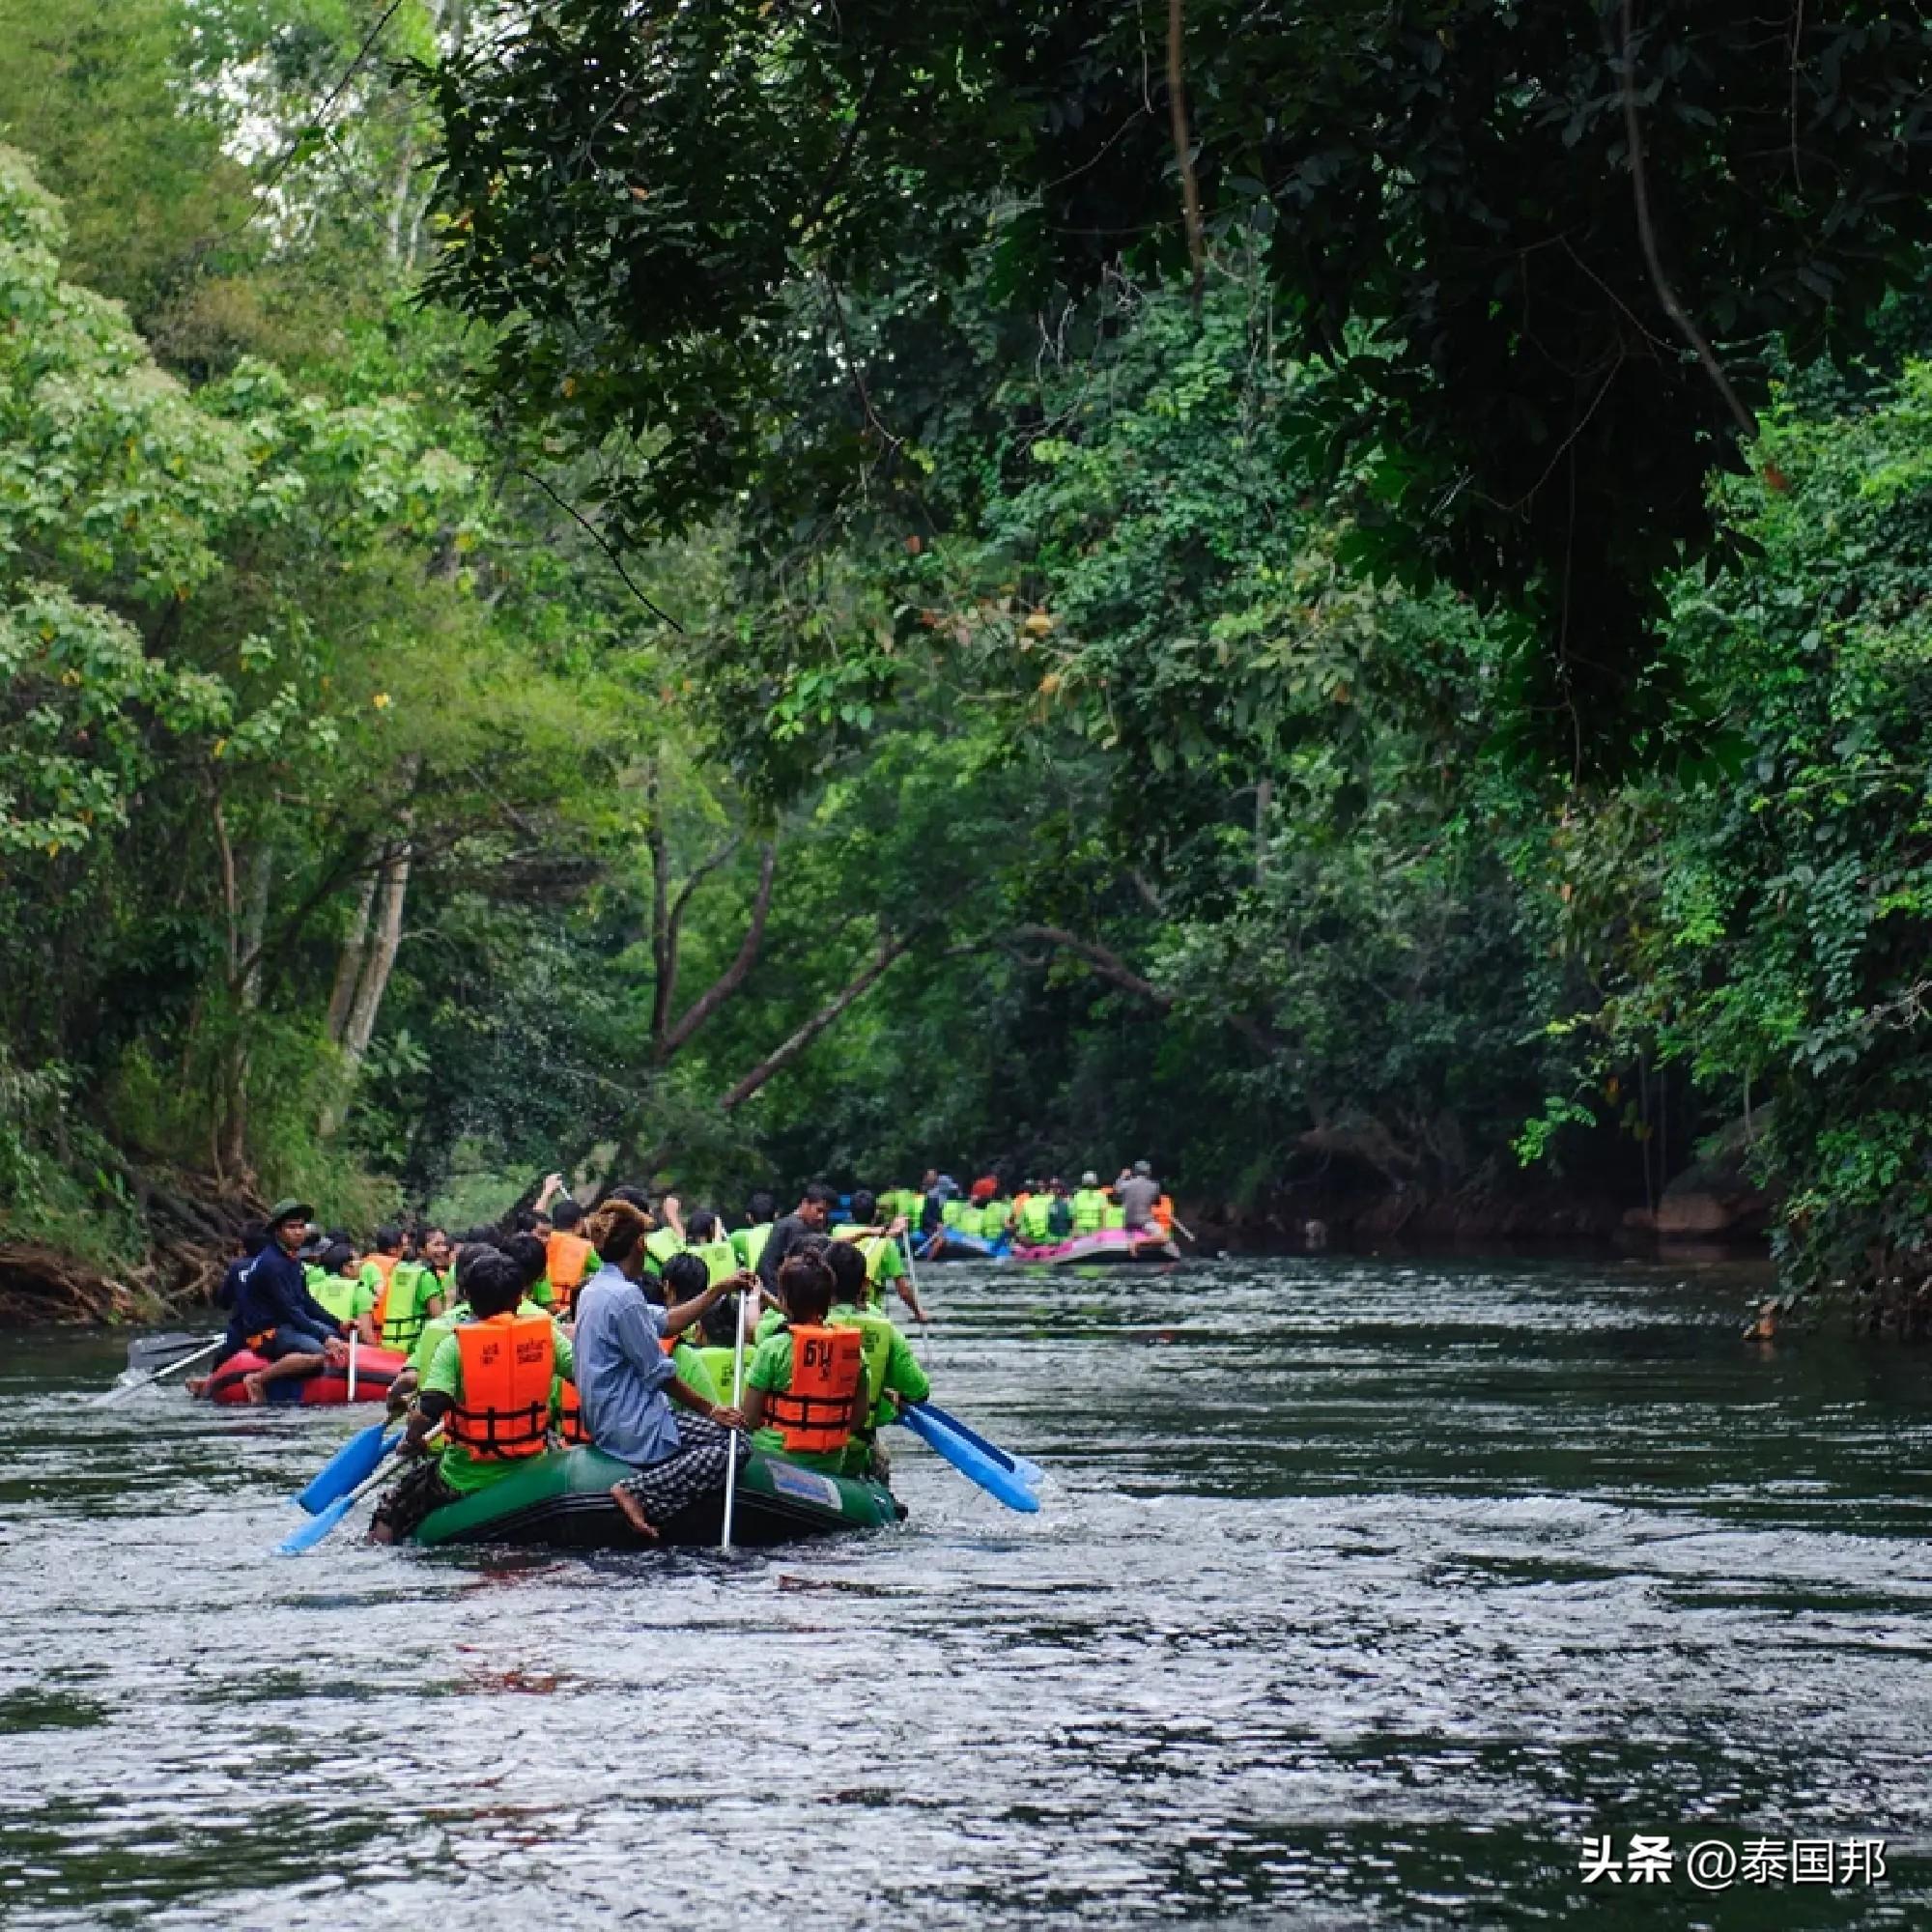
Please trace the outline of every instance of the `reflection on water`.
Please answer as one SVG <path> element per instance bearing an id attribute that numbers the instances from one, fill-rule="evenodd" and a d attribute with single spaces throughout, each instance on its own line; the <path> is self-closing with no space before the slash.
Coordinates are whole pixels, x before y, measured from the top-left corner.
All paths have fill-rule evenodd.
<path id="1" fill-rule="evenodd" d="M 348 1429 L 340 1415 L 198 1410 L 161 1391 L 99 1411 L 72 1400 L 114 1373 L 122 1342 L 44 1337 L 11 1346 L 0 1373 L 0 1921 L 24 1926 L 435 1926 L 806 1923 L 862 1914 L 939 1927 L 1207 1919 L 1342 1927 L 1519 1923 L 1835 1926 L 1932 1923 L 1932 1586 L 1923 1550 L 1932 1416 L 1922 1361 L 1817 1339 L 1760 1350 L 1739 1342 L 1740 1285 L 1634 1266 L 1411 1264 L 1340 1260 L 1206 1264 L 1130 1277 L 935 1267 L 926 1290 L 944 1323 L 926 1347 L 940 1399 L 1053 1472 L 1042 1515 L 1010 1516 L 899 1433 L 895 1471 L 913 1518 L 901 1532 L 764 1554 L 393 1553 L 339 1536 L 299 1563 L 267 1553 L 295 1518 L 287 1499 Z M 1870 1886 L 1580 1887 L 1582 1838 L 1643 1832 L 1692 1839 L 1886 1837 L 1889 1877 Z"/>

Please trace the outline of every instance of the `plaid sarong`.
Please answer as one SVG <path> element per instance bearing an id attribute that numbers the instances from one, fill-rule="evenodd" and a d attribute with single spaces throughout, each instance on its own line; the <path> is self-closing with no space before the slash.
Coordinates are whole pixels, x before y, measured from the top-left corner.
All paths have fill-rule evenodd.
<path id="1" fill-rule="evenodd" d="M 724 1483 L 728 1457 L 735 1451 L 741 1468 L 751 1452 L 749 1436 L 728 1431 L 707 1418 L 685 1414 L 676 1418 L 681 1446 L 660 1462 L 640 1467 L 620 1486 L 637 1500 L 652 1525 L 663 1525 L 683 1509 Z"/>

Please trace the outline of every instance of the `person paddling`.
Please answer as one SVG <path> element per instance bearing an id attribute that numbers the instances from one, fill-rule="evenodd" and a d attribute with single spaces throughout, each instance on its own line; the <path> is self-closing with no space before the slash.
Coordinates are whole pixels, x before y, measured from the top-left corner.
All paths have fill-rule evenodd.
<path id="1" fill-rule="evenodd" d="M 501 1480 L 525 1460 L 544 1453 L 562 1415 L 561 1388 L 575 1366 L 570 1339 L 548 1315 L 523 1302 L 524 1272 L 507 1255 L 492 1250 L 475 1255 L 467 1264 L 465 1290 L 471 1312 L 438 1346 L 410 1414 L 402 1454 L 425 1458 L 429 1433 L 441 1424 L 446 1437 L 441 1456 L 420 1463 L 378 1504 L 370 1540 L 386 1544 L 407 1536 L 436 1509 Z"/>
<path id="2" fill-rule="evenodd" d="M 227 1334 L 229 1352 L 246 1349 L 265 1358 L 267 1366 L 243 1376 L 242 1387 L 250 1404 L 265 1403 L 270 1382 L 314 1374 L 329 1363 L 347 1362 L 348 1351 L 341 1324 L 310 1295 L 298 1254 L 304 1246 L 313 1210 L 309 1204 L 287 1198 L 272 1206 L 268 1218 L 269 1239 L 236 1282 Z M 211 1378 L 198 1378 L 187 1384 L 191 1396 L 204 1393 Z"/>
<path id="3" fill-rule="evenodd" d="M 611 1487 L 611 1497 L 638 1534 L 656 1541 L 660 1525 L 715 1489 L 723 1489 L 730 1459 L 748 1456 L 739 1411 L 710 1403 L 681 1380 L 662 1345 L 696 1321 L 727 1293 L 753 1284 L 744 1274 L 710 1283 L 698 1296 L 660 1311 L 653 1309 L 640 1288 L 650 1218 L 631 1203 L 607 1200 L 588 1224 L 588 1234 L 604 1263 L 581 1291 L 576 1303 L 577 1381 L 584 1429 L 601 1451 L 635 1465 L 634 1474 Z M 692 1412 L 674 1417 L 673 1402 Z"/>

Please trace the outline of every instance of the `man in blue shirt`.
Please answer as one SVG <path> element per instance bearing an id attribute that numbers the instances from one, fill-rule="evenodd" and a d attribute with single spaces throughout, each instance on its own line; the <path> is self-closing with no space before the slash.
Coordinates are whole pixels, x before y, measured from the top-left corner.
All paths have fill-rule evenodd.
<path id="1" fill-rule="evenodd" d="M 247 1348 L 266 1358 L 267 1366 L 244 1377 L 242 1385 L 250 1403 L 264 1403 L 267 1382 L 315 1373 L 327 1363 L 347 1360 L 343 1325 L 315 1300 L 307 1287 L 303 1267 L 296 1258 L 304 1241 L 313 1211 L 309 1205 L 291 1199 L 276 1203 L 269 1214 L 269 1240 L 235 1280 L 227 1338 L 230 1351 Z"/>
<path id="2" fill-rule="evenodd" d="M 640 1286 L 650 1220 L 628 1201 L 611 1200 L 602 1207 L 585 1229 L 604 1264 L 579 1292 L 574 1307 L 574 1366 L 583 1427 L 600 1451 L 639 1466 L 635 1475 L 612 1488 L 612 1497 L 639 1534 L 655 1539 L 658 1525 L 723 1481 L 730 1458 L 746 1454 L 739 1411 L 710 1402 L 679 1380 L 663 1342 L 695 1322 L 724 1295 L 753 1284 L 749 1274 L 720 1278 L 691 1300 L 659 1311 L 649 1303 Z M 672 1417 L 673 1400 L 690 1412 L 681 1419 Z"/>

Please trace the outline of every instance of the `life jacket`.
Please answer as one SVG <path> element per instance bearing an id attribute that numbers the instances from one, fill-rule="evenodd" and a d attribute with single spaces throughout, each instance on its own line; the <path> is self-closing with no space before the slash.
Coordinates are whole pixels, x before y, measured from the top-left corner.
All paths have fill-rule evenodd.
<path id="1" fill-rule="evenodd" d="M 968 1215 L 977 1216 L 977 1210 L 955 1196 L 946 1200 L 940 1209 L 940 1225 L 951 1231 L 967 1232 Z"/>
<path id="2" fill-rule="evenodd" d="M 708 1284 L 715 1284 L 737 1273 L 740 1266 L 736 1249 L 729 1239 L 722 1236 L 711 1241 L 691 1246 L 686 1250 L 703 1260 L 707 1268 Z"/>
<path id="3" fill-rule="evenodd" d="M 1097 1232 L 1103 1224 L 1108 1204 L 1106 1195 L 1097 1189 L 1082 1188 L 1071 1195 L 1072 1233 L 1077 1236 Z"/>
<path id="4" fill-rule="evenodd" d="M 787 1392 L 767 1391 L 764 1400 L 764 1423 L 780 1432 L 784 1451 L 795 1454 L 836 1454 L 844 1448 L 859 1418 L 856 1413 L 865 1369 L 862 1336 L 856 1329 L 791 1325 L 792 1350 L 791 1386 Z"/>
<path id="5" fill-rule="evenodd" d="M 647 1262 L 653 1272 L 661 1274 L 664 1264 L 685 1249 L 685 1242 L 675 1230 L 667 1225 L 654 1230 L 646 1237 L 644 1244 Z"/>
<path id="6" fill-rule="evenodd" d="M 557 1430 L 561 1440 L 566 1447 L 588 1445 L 592 1439 L 582 1420 L 580 1394 L 574 1380 L 563 1379 L 557 1383 L 558 1410 Z"/>
<path id="7" fill-rule="evenodd" d="M 421 1278 L 430 1271 L 418 1264 L 399 1264 L 395 1258 L 370 1257 L 371 1262 L 387 1259 L 392 1263 L 372 1313 L 384 1348 L 408 1352 L 413 1349 L 427 1324 L 426 1304 L 440 1291 L 440 1283 L 431 1274 L 436 1287 L 426 1291 Z M 396 1310 L 392 1317 L 390 1311 L 393 1302 Z M 407 1288 L 407 1295 L 397 1292 Z"/>
<path id="8" fill-rule="evenodd" d="M 1159 1196 L 1152 1208 L 1152 1218 L 1165 1234 L 1171 1236 L 1173 1231 L 1175 1212 L 1171 1197 L 1164 1193 Z"/>
<path id="9" fill-rule="evenodd" d="M 1125 1229 L 1125 1211 L 1123 1206 L 1110 1195 L 1105 1201 L 1102 1211 L 1101 1226 L 1105 1229 Z"/>
<path id="10" fill-rule="evenodd" d="M 546 1449 L 554 1377 L 554 1324 L 546 1314 L 526 1317 L 508 1312 L 463 1324 L 454 1331 L 461 1355 L 463 1398 L 447 1414 L 444 1427 L 447 1439 L 480 1458 L 494 1460 L 519 1459 L 541 1454 Z"/>
<path id="11" fill-rule="evenodd" d="M 307 1271 L 307 1286 L 313 1298 L 339 1322 L 348 1323 L 355 1321 L 355 1303 L 360 1284 L 356 1279 L 328 1273 L 318 1268 Z"/>
<path id="12" fill-rule="evenodd" d="M 1028 1197 L 1018 1210 L 1017 1225 L 1020 1237 L 1033 1244 L 1043 1245 L 1050 1239 L 1050 1217 L 1055 1198 L 1049 1194 L 1041 1193 Z"/>
<path id="13" fill-rule="evenodd" d="M 980 1237 L 995 1242 L 1004 1236 L 1011 1224 L 1013 1208 L 1010 1202 L 992 1200 L 982 1205 L 980 1211 Z"/>
<path id="14" fill-rule="evenodd" d="M 733 1232 L 729 1238 L 742 1265 L 749 1269 L 755 1269 L 770 1236 L 774 1223 L 768 1222 Z"/>
<path id="15" fill-rule="evenodd" d="M 853 1328 L 860 1336 L 865 1369 L 867 1395 L 866 1410 L 855 1426 L 868 1433 L 885 1391 L 885 1379 L 890 1364 L 895 1327 L 887 1317 L 865 1310 L 836 1314 L 829 1318 L 836 1328 Z"/>
<path id="16" fill-rule="evenodd" d="M 710 1352 L 679 1338 L 674 1338 L 667 1348 L 678 1378 L 700 1398 L 721 1406 L 729 1402 L 731 1350 L 724 1350 L 726 1364 L 724 1380 L 720 1383 L 706 1358 Z"/>
<path id="17" fill-rule="evenodd" d="M 546 1272 L 559 1312 L 567 1312 L 583 1278 L 592 1244 L 586 1238 L 565 1232 L 553 1232 L 546 1240 Z"/>

